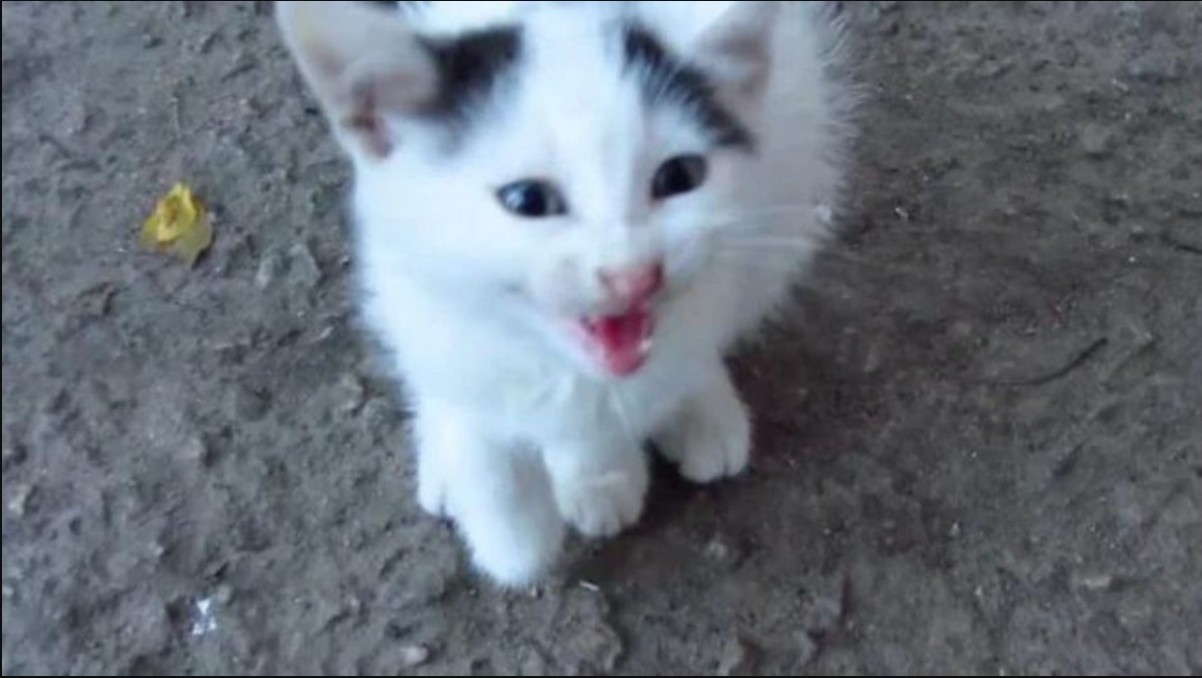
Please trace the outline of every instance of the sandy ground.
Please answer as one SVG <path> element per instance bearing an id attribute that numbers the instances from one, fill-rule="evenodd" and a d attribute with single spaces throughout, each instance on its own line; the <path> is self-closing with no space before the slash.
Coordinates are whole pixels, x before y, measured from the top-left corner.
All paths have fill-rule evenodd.
<path id="1" fill-rule="evenodd" d="M 788 314 L 738 360 L 740 380 L 758 416 L 756 471 L 740 481 L 700 491 L 660 472 L 646 520 L 635 531 L 605 545 L 573 545 L 568 567 L 540 590 L 502 595 L 472 575 L 449 528 L 418 514 L 401 412 L 356 323 L 348 286 L 350 255 L 339 199 L 347 172 L 275 36 L 267 3 L 3 3 L 3 673 L 643 673 L 1202 673 L 1202 7 L 1200 3 L 877 3 L 848 7 L 869 93 L 854 210 L 846 228 Z M 157 197 L 178 179 L 190 182 L 216 212 L 217 242 L 195 270 L 137 249 L 137 230 Z"/>

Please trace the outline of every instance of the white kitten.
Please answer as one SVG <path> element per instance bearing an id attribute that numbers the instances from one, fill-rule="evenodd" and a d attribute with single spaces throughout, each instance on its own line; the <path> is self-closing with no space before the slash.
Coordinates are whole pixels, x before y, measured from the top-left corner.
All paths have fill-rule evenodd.
<path id="1" fill-rule="evenodd" d="M 355 165 L 354 209 L 366 316 L 394 355 L 414 406 L 421 506 L 456 521 L 479 567 L 505 586 L 530 583 L 555 560 L 568 524 L 587 536 L 610 536 L 639 519 L 649 481 L 644 443 L 653 439 L 688 479 L 704 483 L 739 473 L 747 466 L 751 441 L 749 417 L 727 374 L 722 354 L 778 304 L 821 240 L 842 180 L 848 93 L 829 73 L 832 27 L 821 10 L 775 2 L 447 2 L 389 11 L 354 3 L 282 2 L 278 14 L 285 38 Z"/>

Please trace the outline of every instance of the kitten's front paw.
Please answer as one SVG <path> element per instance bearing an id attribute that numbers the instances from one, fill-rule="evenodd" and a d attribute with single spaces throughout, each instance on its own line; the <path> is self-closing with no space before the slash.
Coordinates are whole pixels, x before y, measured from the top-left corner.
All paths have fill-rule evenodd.
<path id="1" fill-rule="evenodd" d="M 664 456 L 679 464 L 680 473 L 688 480 L 698 483 L 708 483 L 726 477 L 737 475 L 746 469 L 749 462 L 751 443 L 751 426 L 747 410 L 727 380 L 721 387 L 687 404 L 663 434 L 657 437 L 657 443 Z"/>
<path id="2" fill-rule="evenodd" d="M 641 515 L 649 482 L 649 476 L 644 462 L 641 458 L 636 461 L 618 468 L 609 468 L 591 473 L 576 472 L 555 478 L 555 497 L 561 516 L 579 532 L 588 537 L 610 537 L 636 522 Z"/>

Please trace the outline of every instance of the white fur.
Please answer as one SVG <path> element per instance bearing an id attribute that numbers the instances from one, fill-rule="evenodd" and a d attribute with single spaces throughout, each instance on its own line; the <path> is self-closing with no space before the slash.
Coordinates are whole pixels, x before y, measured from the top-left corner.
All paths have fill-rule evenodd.
<path id="1" fill-rule="evenodd" d="M 421 506 L 448 515 L 458 523 L 480 568 L 504 585 L 529 584 L 553 563 L 568 523 L 587 536 L 610 536 L 639 518 L 648 481 L 643 443 L 656 436 L 687 477 L 701 483 L 736 474 L 747 466 L 751 441 L 749 418 L 727 374 L 722 355 L 781 301 L 820 243 L 842 182 L 848 92 L 828 74 L 834 30 L 822 12 L 790 3 L 767 21 L 767 83 L 750 94 L 732 86 L 725 101 L 757 138 L 756 153 L 711 152 L 691 121 L 671 109 L 647 111 L 601 30 L 621 12 L 634 12 L 678 53 L 718 73 L 741 65 L 705 51 L 732 16 L 730 3 L 438 3 L 406 20 L 324 3 L 280 3 L 284 34 L 335 123 L 340 119 L 337 79 L 354 65 L 323 70 L 315 55 L 379 53 L 372 40 L 394 41 L 410 32 L 446 35 L 508 21 L 522 22 L 527 49 L 517 84 L 456 153 L 448 155 L 424 125 L 397 115 L 385 121 L 397 148 L 383 157 L 373 155 L 344 130 L 339 134 L 355 163 L 354 209 L 365 316 L 394 356 L 415 409 Z M 597 284 L 597 270 L 652 258 L 666 262 L 668 293 L 659 310 L 649 362 L 628 378 L 606 377 L 564 328 L 564 320 L 606 309 L 605 291 Z M 552 178 L 565 189 L 572 211 L 564 217 L 526 221 L 503 212 L 492 192 L 500 185 L 530 177 Z M 699 190 L 653 205 L 646 193 L 652 171 L 666 158 L 686 151 L 707 154 L 710 176 Z M 412 82 L 422 81 L 420 58 L 393 66 Z M 349 46 L 340 23 L 382 23 L 362 27 Z"/>

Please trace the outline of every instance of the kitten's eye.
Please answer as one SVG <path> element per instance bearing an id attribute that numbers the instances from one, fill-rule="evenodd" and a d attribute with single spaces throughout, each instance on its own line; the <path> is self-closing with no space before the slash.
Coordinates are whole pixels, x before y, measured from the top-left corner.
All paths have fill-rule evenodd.
<path id="1" fill-rule="evenodd" d="M 536 180 L 524 180 L 509 184 L 500 188 L 497 193 L 497 197 L 504 208 L 514 214 L 529 218 L 538 218 L 565 214 L 567 210 L 566 202 L 556 187 L 546 181 Z"/>
<path id="2" fill-rule="evenodd" d="M 707 170 L 707 164 L 705 158 L 699 155 L 691 154 L 673 157 L 664 162 L 658 169 L 652 180 L 651 193 L 653 199 L 660 200 L 676 195 L 689 192 L 697 188 L 705 181 Z"/>

